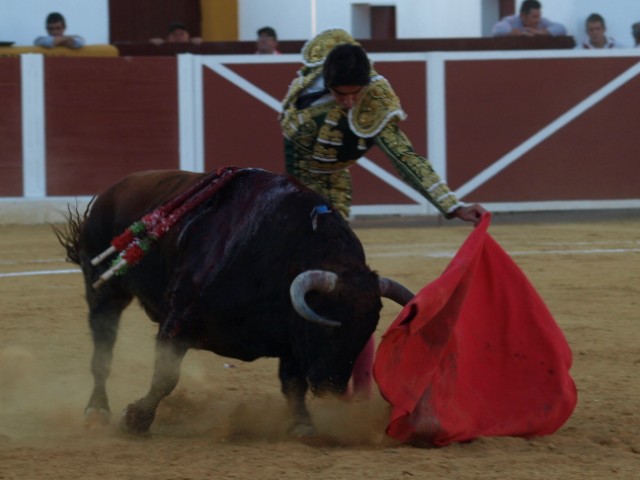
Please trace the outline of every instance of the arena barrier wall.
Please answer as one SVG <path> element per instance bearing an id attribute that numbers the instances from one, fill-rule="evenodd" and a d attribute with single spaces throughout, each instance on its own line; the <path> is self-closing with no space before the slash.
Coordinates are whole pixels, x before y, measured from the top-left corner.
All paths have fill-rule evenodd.
<path id="1" fill-rule="evenodd" d="M 86 204 L 90 198 L 124 175 L 138 170 L 177 168 L 202 172 L 228 165 L 257 167 L 283 172 L 282 138 L 277 118 L 281 101 L 300 64 L 300 55 L 180 55 L 173 57 L 48 57 L 32 54 L 0 59 L 0 205 L 3 223 L 57 221 L 70 203 Z M 640 208 L 640 169 L 636 167 L 638 119 L 640 108 L 640 50 L 625 49 L 602 52 L 585 52 L 576 50 L 536 51 L 372 53 L 376 70 L 391 81 L 409 118 L 401 124 L 417 151 L 427 155 L 464 202 L 481 202 L 493 211 Z M 382 153 L 374 149 L 354 167 L 354 215 L 435 215 L 435 209 L 400 180 Z"/>
<path id="2" fill-rule="evenodd" d="M 45 56 L 66 57 L 115 57 L 121 55 L 116 46 L 108 44 L 101 44 L 99 45 L 87 45 L 79 49 L 75 49 L 64 47 L 59 47 L 47 48 L 36 46 L 0 46 L 0 57 L 17 57 L 26 54 L 41 54 Z"/>

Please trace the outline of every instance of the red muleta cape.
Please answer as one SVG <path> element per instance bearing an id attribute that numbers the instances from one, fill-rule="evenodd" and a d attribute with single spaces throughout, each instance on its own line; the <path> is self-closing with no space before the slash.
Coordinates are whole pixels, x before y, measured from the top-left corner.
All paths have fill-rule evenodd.
<path id="1" fill-rule="evenodd" d="M 441 276 L 421 290 L 399 315 L 383 336 L 375 358 L 374 375 L 383 397 L 393 405 L 387 434 L 403 442 L 425 446 L 441 446 L 454 442 L 466 441 L 482 436 L 533 436 L 551 434 L 563 425 L 573 412 L 577 401 L 576 387 L 569 373 L 572 360 L 571 351 L 562 332 L 542 300 L 521 270 L 487 232 L 491 217 L 487 213 L 462 246 Z"/>

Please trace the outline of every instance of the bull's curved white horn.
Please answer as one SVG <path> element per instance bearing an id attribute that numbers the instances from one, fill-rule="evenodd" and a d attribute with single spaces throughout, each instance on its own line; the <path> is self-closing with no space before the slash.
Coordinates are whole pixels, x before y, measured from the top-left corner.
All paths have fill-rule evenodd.
<path id="1" fill-rule="evenodd" d="M 403 285 L 396 281 L 385 277 L 379 277 L 379 283 L 381 295 L 383 297 L 388 298 L 403 306 L 413 299 L 415 295 Z"/>
<path id="2" fill-rule="evenodd" d="M 310 291 L 317 291 L 323 293 L 331 292 L 335 287 L 339 275 L 329 271 L 317 270 L 309 270 L 301 273 L 292 281 L 290 288 L 290 295 L 293 306 L 297 313 L 307 320 L 324 326 L 337 327 L 341 326 L 341 322 L 328 319 L 320 315 L 311 309 L 306 302 L 305 297 L 306 293 Z"/>

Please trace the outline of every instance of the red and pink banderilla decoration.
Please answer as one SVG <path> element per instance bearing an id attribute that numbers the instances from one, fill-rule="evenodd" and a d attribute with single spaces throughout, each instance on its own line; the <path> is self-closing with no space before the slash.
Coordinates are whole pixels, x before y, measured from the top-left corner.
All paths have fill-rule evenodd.
<path id="1" fill-rule="evenodd" d="M 119 252 L 118 256 L 112 261 L 110 268 L 103 273 L 93 285 L 96 290 L 115 275 L 120 276 L 125 274 L 131 266 L 138 264 L 149 251 L 154 243 L 160 239 L 179 221 L 187 214 L 209 198 L 230 180 L 239 169 L 238 167 L 225 167 L 206 176 L 199 182 L 171 200 L 130 225 L 124 232 L 112 240 L 110 247 L 92 259 L 91 263 L 95 266 L 114 253 Z"/>

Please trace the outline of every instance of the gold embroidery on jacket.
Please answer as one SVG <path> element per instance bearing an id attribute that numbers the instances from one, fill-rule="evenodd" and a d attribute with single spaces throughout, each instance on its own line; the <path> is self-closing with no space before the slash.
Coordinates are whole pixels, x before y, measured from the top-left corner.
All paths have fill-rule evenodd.
<path id="1" fill-rule="evenodd" d="M 326 57 L 335 46 L 342 44 L 347 44 L 360 45 L 352 36 L 342 29 L 336 28 L 325 30 L 304 44 L 302 49 L 303 63 L 308 67 L 314 67 L 323 64 Z"/>
<path id="2" fill-rule="evenodd" d="M 406 116 L 401 107 L 400 102 L 387 80 L 381 76 L 377 76 L 372 69 L 373 80 L 371 84 L 364 89 L 356 104 L 349 113 L 350 125 L 353 131 L 358 135 L 366 138 L 370 138 L 380 133 L 389 121 L 393 119 L 403 120 Z"/>
<path id="3" fill-rule="evenodd" d="M 430 161 L 426 158 L 417 154 L 414 150 L 410 141 L 395 123 L 389 123 L 377 137 L 376 143 L 387 155 L 391 160 L 394 166 L 405 180 L 441 210 L 445 214 L 451 211 L 459 203 L 455 195 L 435 171 Z"/>

